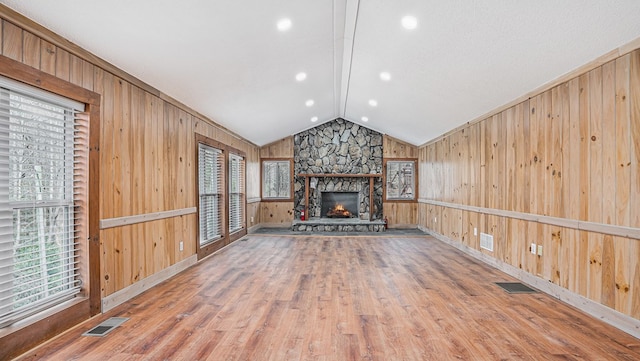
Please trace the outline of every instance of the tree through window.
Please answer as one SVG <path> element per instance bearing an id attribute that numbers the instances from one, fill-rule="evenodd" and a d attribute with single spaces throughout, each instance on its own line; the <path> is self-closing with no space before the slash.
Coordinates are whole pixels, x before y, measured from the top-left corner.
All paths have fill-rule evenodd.
<path id="1" fill-rule="evenodd" d="M 416 161 L 412 160 L 392 161 L 390 160 L 386 162 L 386 200 L 414 200 L 416 197 L 415 191 L 416 187 L 416 179 L 415 175 L 416 167 Z"/>
<path id="2" fill-rule="evenodd" d="M 5 79 L 0 79 L 0 328 L 71 298 L 80 292 L 81 284 L 77 255 L 79 240 L 76 233 L 82 225 L 78 224 L 76 195 L 81 193 L 81 182 L 75 179 L 83 164 L 78 157 L 86 137 L 86 123 L 75 115 L 85 110 L 83 104 Z"/>

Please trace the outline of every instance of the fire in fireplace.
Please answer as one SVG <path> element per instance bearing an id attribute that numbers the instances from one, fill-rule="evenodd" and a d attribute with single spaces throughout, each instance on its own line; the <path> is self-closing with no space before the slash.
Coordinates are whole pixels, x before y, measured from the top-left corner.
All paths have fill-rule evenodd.
<path id="1" fill-rule="evenodd" d="M 327 217 L 332 218 L 349 218 L 352 216 L 351 212 L 344 208 L 345 207 L 341 204 L 337 204 L 327 212 Z"/>
<path id="2" fill-rule="evenodd" d="M 359 192 L 322 192 L 321 201 L 321 217 L 336 218 L 349 218 L 358 217 L 359 201 Z"/>

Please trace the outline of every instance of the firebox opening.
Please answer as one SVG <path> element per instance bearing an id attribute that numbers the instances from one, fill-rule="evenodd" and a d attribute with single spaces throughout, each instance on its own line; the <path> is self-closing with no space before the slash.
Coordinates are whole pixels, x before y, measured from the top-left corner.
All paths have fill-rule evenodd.
<path id="1" fill-rule="evenodd" d="M 359 192 L 323 192 L 321 199 L 321 217 L 332 218 L 358 218 L 359 200 Z"/>
<path id="2" fill-rule="evenodd" d="M 352 214 L 347 209 L 346 210 L 342 204 L 336 204 L 335 206 L 330 209 L 327 213 L 327 217 L 332 218 L 348 218 L 352 217 Z"/>

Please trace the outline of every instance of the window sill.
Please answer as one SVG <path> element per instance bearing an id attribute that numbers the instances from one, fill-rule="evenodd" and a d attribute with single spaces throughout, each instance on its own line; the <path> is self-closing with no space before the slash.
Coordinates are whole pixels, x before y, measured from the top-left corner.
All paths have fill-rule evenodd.
<path id="1" fill-rule="evenodd" d="M 64 311 L 68 310 L 85 302 L 89 302 L 89 297 L 76 297 L 72 299 L 59 304 L 41 312 L 24 319 L 16 322 L 4 328 L 0 329 L 0 338 L 1 338 L 28 327 L 53 316 L 55 316 Z"/>

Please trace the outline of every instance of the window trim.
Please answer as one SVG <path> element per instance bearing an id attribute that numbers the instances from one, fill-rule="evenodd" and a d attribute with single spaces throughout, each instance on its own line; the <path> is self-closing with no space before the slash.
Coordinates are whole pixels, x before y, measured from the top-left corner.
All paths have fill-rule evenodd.
<path id="1" fill-rule="evenodd" d="M 391 159 L 383 159 L 383 202 L 411 203 L 416 203 L 418 198 L 417 190 L 418 182 L 418 158 L 393 158 Z M 413 163 L 413 198 L 388 198 L 387 185 L 387 166 L 389 162 L 406 163 L 410 162 Z"/>
<path id="2" fill-rule="evenodd" d="M 223 224 L 224 217 L 218 223 L 218 230 L 217 237 L 205 240 L 202 239 L 203 234 L 201 227 L 200 217 L 201 213 L 200 210 L 203 196 L 212 196 L 217 197 L 218 210 L 218 214 L 222 213 L 224 209 L 224 189 L 223 187 L 224 183 L 221 178 L 224 176 L 224 165 L 221 163 L 224 162 L 224 151 L 216 147 L 214 147 L 202 142 L 198 142 L 198 151 L 197 155 L 198 159 L 197 164 L 198 170 L 198 174 L 196 182 L 198 185 L 198 223 L 199 229 L 197 242 L 199 246 L 204 247 L 219 240 L 225 236 Z M 221 164 L 214 164 L 214 166 L 221 174 L 216 174 L 217 182 L 216 181 L 217 188 L 215 192 L 211 193 L 201 193 L 200 187 L 201 175 L 200 166 L 201 162 L 200 155 L 202 146 L 212 149 L 217 154 L 215 158 Z"/>
<path id="3" fill-rule="evenodd" d="M 0 358 L 16 356 L 55 335 L 64 331 L 99 313 L 101 309 L 100 252 L 99 224 L 100 194 L 99 190 L 100 168 L 100 156 L 99 152 L 100 134 L 100 95 L 94 92 L 1 55 L 0 56 L 0 75 L 66 98 L 85 104 L 85 113 L 89 114 L 87 151 L 88 163 L 86 173 L 88 181 L 85 198 L 78 201 L 86 207 L 86 234 L 81 235 L 82 239 L 88 239 L 79 246 L 80 257 L 82 260 L 81 273 L 85 282 L 80 296 L 38 314 L 13 326 L 9 326 L 0 331 L 0 353 Z"/>
<path id="4" fill-rule="evenodd" d="M 195 134 L 195 152 L 196 156 L 195 179 L 195 202 L 197 209 L 197 227 L 196 250 L 198 261 L 213 253 L 228 244 L 228 219 L 227 215 L 228 211 L 227 198 L 227 174 L 228 170 L 227 161 L 227 148 L 224 144 L 200 134 Z M 222 191 L 220 201 L 223 205 L 221 214 L 222 220 L 220 221 L 221 227 L 222 237 L 219 238 L 205 244 L 200 244 L 200 204 L 199 199 L 200 195 L 199 166 L 198 157 L 200 143 L 221 151 L 223 164 L 221 168 L 223 173 L 219 178 L 222 183 L 221 187 Z"/>
<path id="5" fill-rule="evenodd" d="M 239 239 L 247 234 L 247 197 L 246 190 L 247 192 L 246 180 L 247 158 L 246 153 L 236 148 L 229 146 L 225 146 L 227 152 L 227 156 L 225 159 L 227 169 L 226 170 L 227 174 L 229 174 L 230 161 L 229 160 L 229 154 L 234 154 L 234 155 L 242 157 L 244 162 L 244 171 L 245 173 L 243 177 L 244 182 L 244 186 L 243 188 L 244 192 L 243 213 L 244 211 L 243 227 L 237 230 L 230 234 L 230 226 L 228 217 L 225 225 L 226 229 L 229 234 L 226 244 L 229 244 Z M 225 204 L 227 208 L 226 213 L 228 216 L 230 207 L 228 199 Z M 227 184 L 225 190 L 226 194 L 230 194 L 230 184 Z M 227 176 L 226 181 L 230 180 Z"/>
<path id="6" fill-rule="evenodd" d="M 246 157 L 235 152 L 229 152 L 227 159 L 229 170 L 228 174 L 229 180 L 228 193 L 229 215 L 228 213 L 229 221 L 229 226 L 228 230 L 229 234 L 234 234 L 247 229 L 246 220 Z M 231 209 L 232 195 L 236 194 L 240 196 L 241 205 L 240 213 L 241 217 L 240 222 L 240 228 L 231 229 Z M 233 175 L 231 169 L 231 162 L 232 158 L 239 158 L 239 172 L 243 172 L 243 174 L 239 173 L 241 182 L 239 192 L 231 192 L 232 182 L 231 178 Z"/>
<path id="7" fill-rule="evenodd" d="M 247 210 L 246 181 L 246 166 L 247 160 L 246 153 L 238 149 L 232 147 L 201 134 L 195 133 L 195 139 L 194 146 L 196 157 L 195 164 L 198 164 L 197 160 L 198 148 L 200 143 L 222 150 L 223 154 L 223 174 L 221 179 L 223 183 L 222 188 L 223 192 L 221 201 L 224 205 L 222 216 L 223 218 L 222 223 L 224 234 L 222 237 L 201 247 L 199 243 L 199 235 L 196 239 L 196 251 L 198 260 L 205 258 L 223 247 L 231 243 L 247 234 L 247 229 L 246 214 Z M 245 216 L 243 228 L 232 233 L 229 232 L 229 195 L 230 191 L 229 186 L 229 154 L 234 154 L 242 157 L 245 161 L 244 188 L 245 195 L 244 198 L 244 208 Z M 194 169 L 196 182 L 195 183 L 196 190 L 194 193 L 194 203 L 199 207 L 199 170 L 197 166 Z M 200 232 L 199 227 L 200 222 L 199 217 L 199 208 L 196 212 L 197 218 L 197 235 Z"/>
<path id="8" fill-rule="evenodd" d="M 3 276 L 11 278 L 22 273 L 14 267 L 41 258 L 37 265 L 30 267 L 34 272 L 27 271 L 30 280 L 27 288 L 5 285 L 5 290 L 14 296 L 29 294 L 21 300 L 14 300 L 2 307 L 8 312 L 4 321 L 0 322 L 0 329 L 26 318 L 44 312 L 81 294 L 82 286 L 76 277 L 84 278 L 81 270 L 76 266 L 78 250 L 86 227 L 82 222 L 82 215 L 75 213 L 87 211 L 79 202 L 87 196 L 83 192 L 76 196 L 80 183 L 86 181 L 84 161 L 76 161 L 87 156 L 84 146 L 88 140 L 84 131 L 88 125 L 84 116 L 84 104 L 14 80 L 3 76 L 0 80 L 1 98 L 8 112 L 1 115 L 3 126 L 2 148 L 7 150 L 9 154 L 3 166 L 7 178 L 2 185 L 9 191 L 3 198 L 3 210 L 12 211 L 14 218 L 12 222 L 16 226 L 15 216 L 36 217 L 36 213 L 43 217 L 47 209 L 56 209 L 57 219 L 55 232 L 43 222 L 38 222 L 38 233 L 42 232 L 57 239 L 59 260 L 51 263 L 48 257 L 55 247 L 49 248 L 45 243 L 46 236 L 31 236 L 20 231 L 20 235 L 3 232 L 4 242 L 11 242 L 13 251 L 37 245 L 41 256 L 7 260 L 7 267 L 14 269 L 2 271 Z M 43 182 L 15 184 L 16 171 L 28 180 L 40 179 L 33 176 L 41 173 L 30 165 L 36 165 L 28 159 L 34 155 L 57 163 L 56 177 L 47 178 L 47 173 L 42 174 Z M 51 145 L 50 140 L 58 142 L 47 151 L 41 150 L 42 146 Z M 51 282 L 55 282 L 54 292 L 49 294 Z M 20 167 L 23 161 L 27 162 L 25 167 Z M 26 242 L 19 246 L 20 239 Z M 56 184 L 47 186 L 48 181 Z M 34 298 L 32 292 L 39 292 Z"/>
<path id="9" fill-rule="evenodd" d="M 260 158 L 260 178 L 261 202 L 294 202 L 294 171 L 293 158 Z M 264 197 L 264 162 L 268 161 L 289 161 L 289 172 L 290 194 L 288 198 L 282 198 Z"/>

